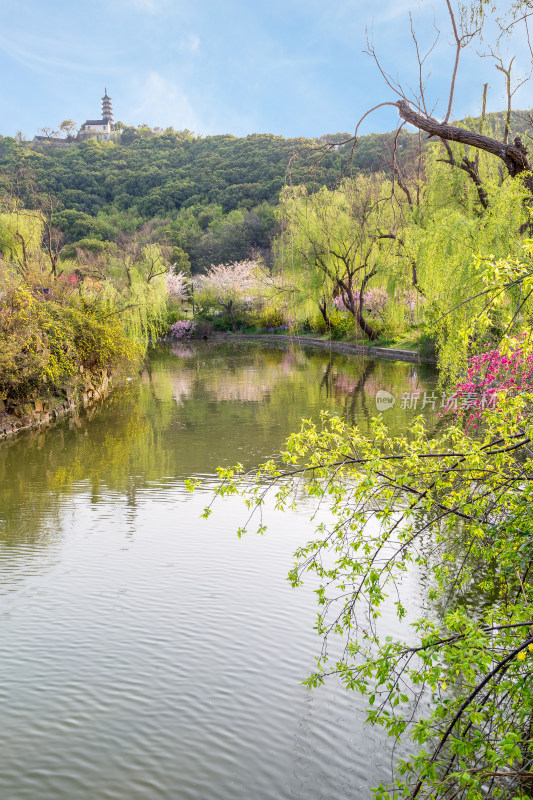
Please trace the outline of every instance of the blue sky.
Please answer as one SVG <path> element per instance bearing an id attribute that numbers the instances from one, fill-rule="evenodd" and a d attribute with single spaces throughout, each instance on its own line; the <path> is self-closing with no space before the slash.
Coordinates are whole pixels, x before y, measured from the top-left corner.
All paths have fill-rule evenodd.
<path id="1" fill-rule="evenodd" d="M 434 18 L 444 31 L 430 59 L 431 76 L 427 95 L 443 107 L 452 59 L 443 0 L 434 3 L 415 0 L 268 0 L 224 0 L 90 0 L 86 4 L 63 0 L 0 0 L 0 73 L 3 77 L 0 95 L 0 134 L 13 136 L 19 129 L 30 138 L 43 126 L 54 128 L 67 117 L 79 123 L 100 116 L 100 99 L 106 85 L 114 103 L 115 118 L 129 124 L 147 123 L 206 134 L 267 132 L 287 136 L 317 136 L 327 132 L 352 130 L 359 116 L 377 102 L 394 99 L 365 50 L 365 29 L 372 27 L 374 43 L 387 69 L 407 82 L 417 82 L 409 24 L 410 8 L 422 45 L 432 40 Z M 481 85 L 490 82 L 489 109 L 503 108 L 503 81 L 489 59 L 480 59 L 473 50 L 465 56 L 457 90 L 456 117 L 479 112 Z M 384 109 L 367 120 L 361 132 L 393 129 L 396 117 L 393 109 Z M 519 73 L 531 67 L 520 31 L 514 46 Z M 517 93 L 516 107 L 532 106 L 527 86 Z"/>

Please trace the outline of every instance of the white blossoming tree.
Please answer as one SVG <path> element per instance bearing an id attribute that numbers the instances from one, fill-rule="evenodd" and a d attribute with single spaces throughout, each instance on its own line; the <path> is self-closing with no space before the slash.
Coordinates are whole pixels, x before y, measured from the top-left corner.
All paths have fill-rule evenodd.
<path id="1" fill-rule="evenodd" d="M 205 309 L 221 306 L 231 318 L 233 332 L 237 330 L 236 312 L 248 310 L 259 305 L 262 301 L 266 292 L 266 283 L 262 279 L 261 267 L 257 261 L 251 259 L 227 264 L 212 265 L 208 272 L 197 279 L 195 296 L 199 307 Z"/>
<path id="2" fill-rule="evenodd" d="M 168 298 L 177 303 L 182 303 L 188 298 L 189 290 L 189 279 L 181 272 L 175 273 L 172 266 L 165 277 L 165 281 Z"/>

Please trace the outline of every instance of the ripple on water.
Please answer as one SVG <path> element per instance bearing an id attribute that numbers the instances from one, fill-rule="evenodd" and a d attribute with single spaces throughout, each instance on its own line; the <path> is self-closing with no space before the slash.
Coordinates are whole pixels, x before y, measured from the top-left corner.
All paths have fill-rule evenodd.
<path id="1" fill-rule="evenodd" d="M 292 363 L 272 349 L 266 355 L 232 352 L 231 371 L 215 351 L 189 355 L 185 361 L 164 353 L 154 356 L 151 378 L 112 400 L 99 415 L 71 430 L 66 422 L 38 441 L 16 442 L 0 453 L 6 460 L 0 507 L 0 701 L 2 705 L 0 797 L 9 800 L 280 800 L 316 800 L 367 796 L 369 786 L 387 778 L 391 747 L 379 731 L 364 727 L 360 700 L 334 683 L 312 694 L 299 683 L 313 667 L 319 643 L 313 629 L 315 607 L 312 586 L 293 591 L 286 580 L 295 547 L 309 538 L 308 508 L 281 517 L 264 508 L 272 530 L 265 538 L 250 534 L 241 541 L 234 535 L 246 512 L 234 498 L 226 499 L 208 522 L 199 519 L 215 481 L 214 466 L 251 456 L 257 462 L 275 452 L 298 418 L 313 415 L 322 404 L 343 411 L 347 394 L 323 390 L 327 357 Z M 190 497 L 181 478 L 191 473 L 205 478 L 203 490 Z M 389 382 L 403 373 L 382 372 Z M 392 616 L 383 621 L 394 631 Z M 355 370 L 343 362 L 338 369 Z"/>

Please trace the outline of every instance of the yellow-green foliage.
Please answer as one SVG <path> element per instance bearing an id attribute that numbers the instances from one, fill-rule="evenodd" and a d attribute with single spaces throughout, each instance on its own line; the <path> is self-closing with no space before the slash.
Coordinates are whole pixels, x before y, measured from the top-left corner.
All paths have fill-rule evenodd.
<path id="1" fill-rule="evenodd" d="M 28 286 L 21 284 L 4 291 L 0 305 L 0 395 L 14 397 L 52 393 L 64 385 L 73 383 L 80 373 L 80 366 L 87 370 L 95 370 L 135 364 L 142 353 L 141 348 L 126 336 L 117 316 L 103 316 L 95 307 L 82 309 L 71 305 L 67 306 L 36 296 Z"/>
<path id="2" fill-rule="evenodd" d="M 292 294 L 288 294 L 294 319 L 307 319 L 316 330 L 326 328 L 317 315 L 317 304 L 324 301 L 331 320 L 334 316 L 333 294 L 339 294 L 339 277 L 346 278 L 346 264 L 363 267 L 354 272 L 353 291 L 356 296 L 362 286 L 364 295 L 379 288 L 386 289 L 389 300 L 376 319 L 370 306 L 362 310 L 377 332 L 393 337 L 414 326 L 435 339 L 443 380 L 453 382 L 463 372 L 470 354 L 490 348 L 507 328 L 521 301 L 519 289 L 502 285 L 500 301 L 485 311 L 487 283 L 483 264 L 524 259 L 524 234 L 531 215 L 531 195 L 521 179 L 502 174 L 500 162 L 489 154 L 467 150 L 452 143 L 450 149 L 454 163 L 443 163 L 449 157 L 440 144 L 429 147 L 424 159 L 423 179 L 410 184 L 410 200 L 384 176 L 360 176 L 345 181 L 334 191 L 325 188 L 310 196 L 303 187 L 287 187 L 282 194 L 282 232 L 275 245 L 278 266 Z M 481 198 L 473 179 L 461 166 L 464 156 L 477 166 L 484 194 Z M 301 314 L 308 301 L 315 305 L 311 313 Z M 371 278 L 362 284 L 365 275 Z"/>
<path id="3" fill-rule="evenodd" d="M 523 240 L 520 234 L 521 226 L 527 218 L 527 191 L 520 180 L 507 177 L 502 182 L 496 165 L 481 156 L 480 169 L 488 199 L 488 208 L 483 210 L 473 183 L 463 171 L 438 162 L 439 152 L 437 148 L 428 160 L 426 184 L 422 203 L 411 215 L 403 231 L 406 256 L 416 262 L 418 279 L 426 297 L 423 311 L 425 322 L 436 338 L 439 349 L 439 360 L 444 378 L 454 381 L 464 368 L 468 357 L 473 351 L 490 347 L 491 330 L 496 338 L 504 331 L 516 307 L 509 293 L 504 290 L 498 309 L 484 314 L 487 298 L 484 294 L 464 303 L 487 289 L 484 271 L 479 265 L 486 259 L 513 259 L 522 253 Z"/>
<path id="4" fill-rule="evenodd" d="M 327 334 L 330 330 L 323 317 L 320 313 L 317 313 L 309 318 L 309 325 L 312 331 L 321 334 Z"/>
<path id="5" fill-rule="evenodd" d="M 8 262 L 16 263 L 21 269 L 26 269 L 40 261 L 43 230 L 43 221 L 39 212 L 26 210 L 22 208 L 0 213 L 0 255 Z"/>
<path id="6" fill-rule="evenodd" d="M 339 293 L 342 285 L 348 285 L 357 299 L 362 286 L 364 291 L 382 285 L 392 273 L 401 281 L 407 282 L 411 269 L 408 262 L 399 254 L 396 239 L 380 235 L 393 229 L 397 222 L 394 206 L 390 203 L 392 183 L 380 173 L 368 176 L 361 175 L 345 180 L 335 191 L 325 187 L 310 196 L 304 187 L 287 187 L 282 193 L 282 232 L 275 245 L 278 267 L 287 286 L 292 288 L 290 303 L 297 318 L 315 319 L 318 303 L 325 300 L 330 318 L 335 315 L 332 296 Z M 339 320 L 338 329 L 346 327 L 344 321 Z M 349 323 L 350 333 L 345 335 L 353 334 L 353 323 Z"/>
<path id="7" fill-rule="evenodd" d="M 115 245 L 101 253 L 80 252 L 76 258 L 62 262 L 60 274 L 56 275 L 57 265 L 43 247 L 44 222 L 41 214 L 16 206 L 0 214 L 0 396 L 19 397 L 57 392 L 60 387 L 75 384 L 82 372 L 127 366 L 137 362 L 146 350 L 149 340 L 158 336 L 163 330 L 166 312 L 165 264 L 161 248 L 155 245 L 120 252 Z"/>
<path id="8" fill-rule="evenodd" d="M 164 327 L 166 316 L 166 291 L 163 279 L 160 277 L 149 283 L 135 279 L 129 287 L 122 289 L 110 282 L 103 284 L 98 299 L 104 314 L 120 314 L 121 324 L 124 330 L 129 337 L 139 342 L 143 347 L 147 346 L 149 340 L 160 335 Z M 84 286 L 81 290 L 81 297 L 88 300 L 90 294 L 93 290 Z"/>
<path id="9" fill-rule="evenodd" d="M 98 302 L 105 314 L 120 314 L 121 324 L 126 334 L 146 347 L 149 341 L 158 337 L 163 332 L 166 322 L 167 296 L 165 277 L 168 268 L 163 259 L 160 246 L 148 244 L 139 255 L 115 250 L 104 254 L 96 260 L 97 272 L 90 267 L 82 268 L 82 274 L 103 274 L 107 276 L 106 281 L 94 281 L 84 280 L 79 289 L 80 300 L 86 303 Z"/>
<path id="10" fill-rule="evenodd" d="M 287 320 L 281 308 L 273 306 L 266 306 L 257 314 L 257 324 L 259 328 L 273 328 L 281 326 L 287 322 Z"/>
<path id="11" fill-rule="evenodd" d="M 430 173 L 423 204 L 413 215 L 404 232 L 407 251 L 416 261 L 419 280 L 429 301 L 435 303 L 442 312 L 450 309 L 450 301 L 464 298 L 465 287 L 474 288 L 471 281 L 480 282 L 473 265 L 476 255 L 502 257 L 519 252 L 521 238 L 518 232 L 524 219 L 524 200 L 527 193 L 520 181 L 507 178 L 500 186 L 493 181 L 487 181 L 489 208 L 481 215 L 472 212 L 474 190 L 462 172 L 437 163 Z"/>

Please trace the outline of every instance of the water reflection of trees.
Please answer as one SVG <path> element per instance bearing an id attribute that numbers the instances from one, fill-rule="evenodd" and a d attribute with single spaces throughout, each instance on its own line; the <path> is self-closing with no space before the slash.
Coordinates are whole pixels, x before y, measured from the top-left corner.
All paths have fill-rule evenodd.
<path id="1" fill-rule="evenodd" d="M 240 461 L 249 468 L 278 451 L 289 434 L 299 427 L 301 418 L 316 418 L 322 408 L 342 414 L 365 429 L 369 419 L 377 414 L 374 397 L 378 388 L 395 392 L 410 391 L 412 386 L 425 389 L 434 379 L 430 371 L 420 375 L 412 365 L 366 361 L 309 350 L 258 346 L 189 344 L 159 347 L 152 355 L 150 366 L 138 382 L 116 390 L 103 406 L 59 424 L 53 429 L 28 434 L 0 446 L 0 478 L 2 486 L 0 512 L 0 547 L 22 540 L 42 544 L 59 529 L 64 500 L 70 495 L 88 493 L 90 503 L 96 504 L 112 495 L 134 510 L 139 498 L 195 474 L 214 474 L 218 465 Z M 397 430 L 404 430 L 410 419 L 395 406 L 386 416 Z"/>
<path id="2" fill-rule="evenodd" d="M 367 403 L 375 416 L 375 397 L 377 392 L 384 389 L 400 397 L 401 392 L 425 391 L 433 384 L 433 374 L 431 369 L 411 364 L 369 361 L 359 357 L 338 356 L 321 352 L 306 352 L 300 348 L 264 348 L 252 350 L 245 356 L 240 353 L 240 363 L 235 364 L 229 355 L 227 369 L 218 371 L 198 369 L 191 370 L 191 360 L 195 358 L 197 367 L 206 349 L 195 348 L 193 344 L 186 346 L 172 346 L 172 353 L 181 360 L 183 369 L 174 379 L 174 393 L 176 401 L 181 404 L 186 397 L 198 391 L 210 394 L 216 401 L 260 402 L 275 390 L 280 391 L 284 383 L 299 382 L 299 371 L 306 370 L 309 389 L 316 388 L 323 400 L 342 401 L 347 416 L 354 417 L 362 401 Z M 225 346 L 222 350 L 231 355 L 231 346 Z M 406 417 L 402 409 L 401 417 Z"/>

